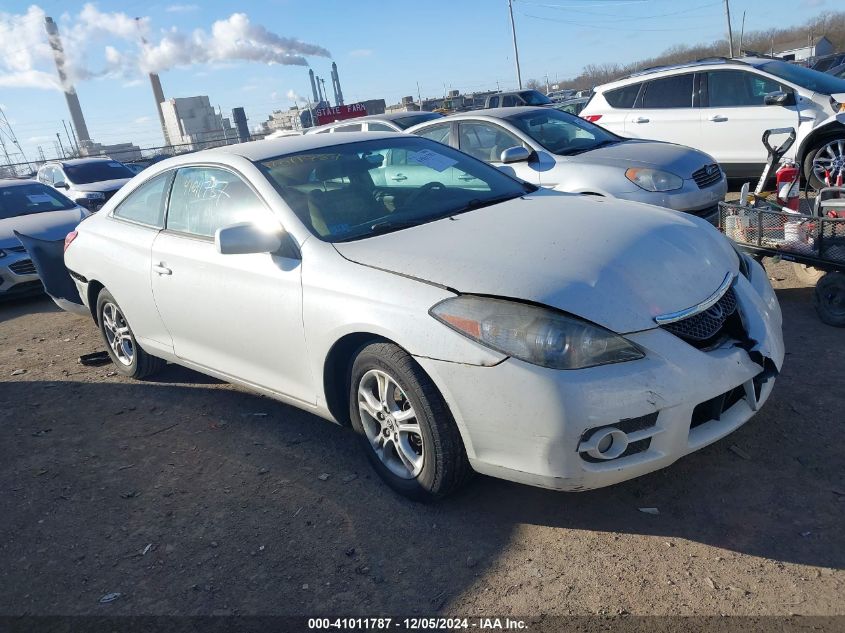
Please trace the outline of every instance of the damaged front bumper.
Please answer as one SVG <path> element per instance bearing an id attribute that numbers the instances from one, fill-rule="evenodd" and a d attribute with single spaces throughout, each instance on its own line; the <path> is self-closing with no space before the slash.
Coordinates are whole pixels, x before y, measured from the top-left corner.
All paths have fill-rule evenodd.
<path id="1" fill-rule="evenodd" d="M 733 285 L 749 342 L 728 341 L 713 350 L 701 351 L 660 327 L 625 336 L 646 351 L 645 359 L 573 371 L 551 370 L 510 358 L 491 368 L 419 358 L 420 365 L 433 377 L 448 403 L 460 428 L 472 468 L 483 474 L 557 490 L 587 490 L 614 484 L 666 467 L 683 456 L 720 439 L 746 422 L 767 401 L 784 358 L 780 308 L 763 269 L 754 262 L 748 278 L 740 276 Z M 602 451 L 615 443 L 616 449 Z"/>

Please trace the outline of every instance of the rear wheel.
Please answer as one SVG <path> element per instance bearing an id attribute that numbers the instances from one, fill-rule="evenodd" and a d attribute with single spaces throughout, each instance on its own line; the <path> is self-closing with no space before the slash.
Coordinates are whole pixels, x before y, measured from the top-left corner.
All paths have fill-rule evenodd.
<path id="1" fill-rule="evenodd" d="M 824 275 L 816 285 L 814 299 L 815 307 L 821 320 L 825 323 L 837 327 L 845 327 L 845 273 L 832 272 Z"/>
<path id="2" fill-rule="evenodd" d="M 444 497 L 464 483 L 471 472 L 457 427 L 441 394 L 419 365 L 402 349 L 391 343 L 371 343 L 360 350 L 352 365 L 350 385 L 350 414 L 353 427 L 358 434 L 366 455 L 380 477 L 397 492 L 414 500 L 428 501 Z"/>
<path id="3" fill-rule="evenodd" d="M 166 362 L 145 352 L 137 343 L 133 333 L 121 309 L 112 295 L 104 288 L 99 294 L 97 301 L 97 314 L 99 327 L 109 355 L 118 372 L 126 376 L 138 379 L 142 379 L 159 371 L 165 366 Z"/>

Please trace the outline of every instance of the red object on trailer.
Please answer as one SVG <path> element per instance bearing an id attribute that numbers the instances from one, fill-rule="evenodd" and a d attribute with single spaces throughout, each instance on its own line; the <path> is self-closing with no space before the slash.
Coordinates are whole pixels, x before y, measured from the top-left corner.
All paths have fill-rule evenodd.
<path id="1" fill-rule="evenodd" d="M 799 210 L 799 183 L 798 183 L 800 172 L 796 164 L 792 162 L 784 162 L 776 172 L 776 181 L 777 203 L 782 206 L 797 211 Z"/>

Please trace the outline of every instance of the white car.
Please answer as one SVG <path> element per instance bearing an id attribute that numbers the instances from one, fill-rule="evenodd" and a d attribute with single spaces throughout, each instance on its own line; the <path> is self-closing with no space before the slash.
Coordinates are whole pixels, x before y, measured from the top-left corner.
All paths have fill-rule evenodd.
<path id="1" fill-rule="evenodd" d="M 761 141 L 764 130 L 778 128 L 796 128 L 798 138 L 786 157 L 797 160 L 813 186 L 821 187 L 827 172 L 832 182 L 841 171 L 845 177 L 845 80 L 779 60 L 766 58 L 722 59 L 716 58 L 681 65 L 649 69 L 597 88 L 580 116 L 624 136 L 668 141 L 697 148 L 713 156 L 731 178 L 758 178 L 768 155 Z"/>
<path id="2" fill-rule="evenodd" d="M 443 118 L 441 113 L 426 111 L 404 111 L 357 117 L 307 129 L 304 133 L 310 134 L 358 132 L 364 131 L 375 132 L 402 132 L 413 126 L 426 121 Z"/>
<path id="3" fill-rule="evenodd" d="M 172 362 L 239 384 L 355 429 L 378 474 L 397 491 L 415 498 L 437 498 L 453 490 L 474 471 L 556 490 L 582 490 L 606 486 L 661 468 L 739 428 L 767 401 L 784 356 L 779 305 L 764 271 L 704 221 L 651 206 L 537 189 L 450 147 L 410 135 L 363 133 L 312 136 L 238 144 L 174 158 L 150 167 L 68 237 L 65 261 L 120 373 L 142 379 Z M 409 186 L 379 176 L 387 151 L 406 151 L 429 170 L 428 182 Z M 470 189 L 440 180 L 450 167 L 484 184 Z"/>
<path id="4" fill-rule="evenodd" d="M 627 199 L 690 213 L 718 225 L 719 203 L 727 194 L 727 182 L 719 166 L 712 157 L 691 148 L 669 143 L 624 138 L 573 115 L 547 107 L 513 107 L 481 110 L 457 114 L 409 128 L 407 132 L 447 144 L 491 164 L 512 175 L 533 184 L 562 191 Z M 407 162 L 405 154 L 385 156 L 392 177 L 428 178 L 426 167 Z"/>

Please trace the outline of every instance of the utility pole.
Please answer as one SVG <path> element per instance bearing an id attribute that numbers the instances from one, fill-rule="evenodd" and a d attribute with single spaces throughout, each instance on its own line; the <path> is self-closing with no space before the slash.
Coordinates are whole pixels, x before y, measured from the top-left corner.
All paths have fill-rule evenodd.
<path id="1" fill-rule="evenodd" d="M 725 8 L 726 14 L 728 35 L 729 45 L 729 55 L 732 59 L 734 55 L 733 45 L 731 20 L 730 13 L 729 0 L 725 0 Z"/>
<path id="2" fill-rule="evenodd" d="M 744 27 L 746 14 L 746 10 L 743 11 L 741 29 L 739 44 L 739 55 L 742 56 L 743 52 Z"/>
<path id="3" fill-rule="evenodd" d="M 422 108 L 421 94 L 420 91 L 419 83 L 417 80 L 416 85 L 417 85 L 418 99 L 418 106 L 421 111 Z"/>
<path id="4" fill-rule="evenodd" d="M 59 147 L 61 151 L 62 159 L 66 157 L 60 134 L 61 133 L 57 132 L 56 136 L 58 140 Z"/>
<path id="5" fill-rule="evenodd" d="M 521 91 L 522 85 L 521 74 L 515 28 L 512 6 L 512 0 L 508 0 L 509 13 L 512 30 L 513 45 L 514 51 L 516 70 L 518 83 L 518 87 Z M 728 0 L 725 0 L 727 4 Z"/>

